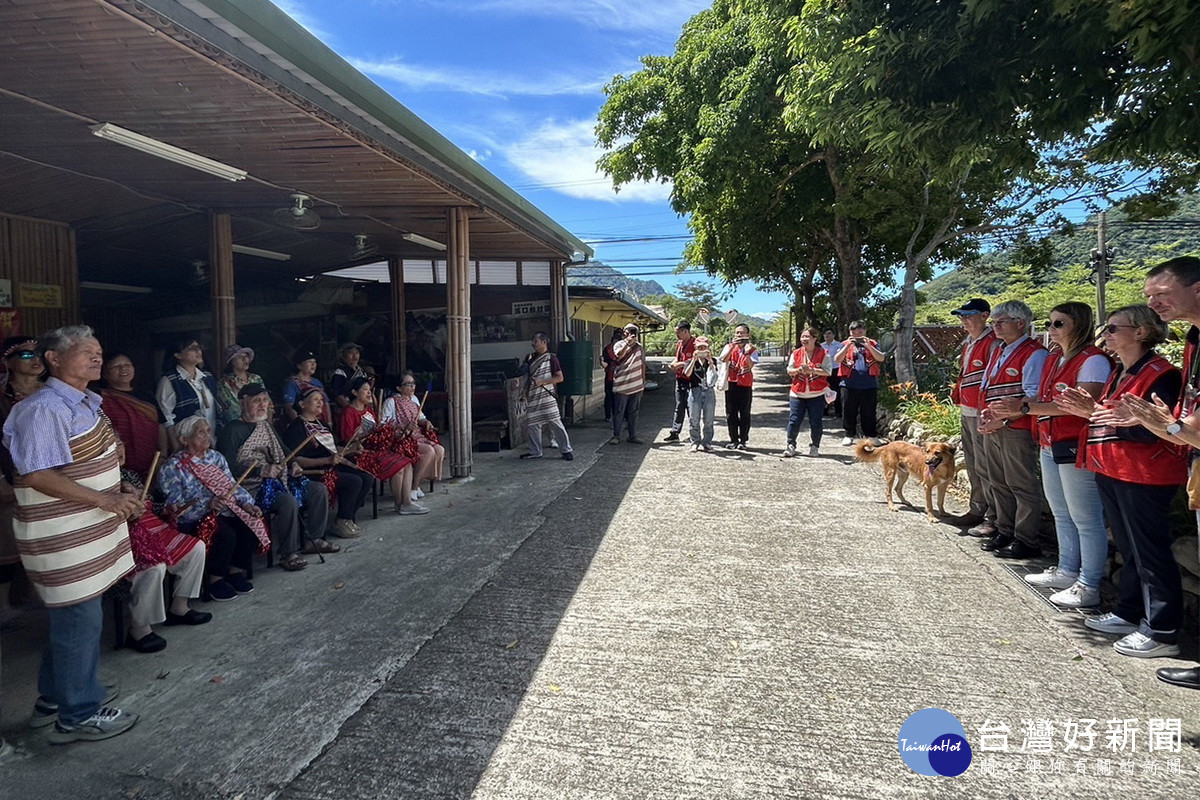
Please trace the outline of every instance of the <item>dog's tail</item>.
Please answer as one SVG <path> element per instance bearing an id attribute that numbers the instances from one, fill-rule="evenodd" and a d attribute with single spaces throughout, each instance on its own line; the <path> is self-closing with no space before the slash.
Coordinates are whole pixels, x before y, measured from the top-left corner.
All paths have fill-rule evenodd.
<path id="1" fill-rule="evenodd" d="M 876 462 L 880 457 L 878 453 L 880 447 L 875 445 L 871 440 L 866 439 L 862 439 L 855 444 L 853 452 L 857 460 L 868 463 Z"/>

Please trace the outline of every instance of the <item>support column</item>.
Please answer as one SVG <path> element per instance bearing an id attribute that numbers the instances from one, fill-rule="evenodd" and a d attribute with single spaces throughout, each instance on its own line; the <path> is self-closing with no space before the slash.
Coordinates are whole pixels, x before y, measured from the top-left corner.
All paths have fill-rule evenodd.
<path id="1" fill-rule="evenodd" d="M 212 213 L 210 217 L 209 275 L 212 324 L 214 339 L 214 350 L 209 353 L 209 363 L 216 363 L 226 348 L 236 341 L 236 318 L 232 242 L 231 218 L 230 214 Z"/>
<path id="2" fill-rule="evenodd" d="M 406 370 L 407 344 L 406 307 L 403 262 L 401 258 L 394 256 L 388 258 L 388 266 L 390 285 L 392 352 L 392 363 L 395 367 L 394 373 L 398 376 Z"/>
<path id="3" fill-rule="evenodd" d="M 565 295 L 565 273 L 564 262 L 560 260 L 550 261 L 550 318 L 552 346 L 556 348 L 558 344 L 567 339 L 567 324 Z"/>
<path id="4" fill-rule="evenodd" d="M 471 477 L 472 471 L 472 409 L 470 311 L 471 276 L 469 254 L 469 224 L 468 209 L 452 207 L 447 209 L 447 249 L 446 254 L 448 346 L 447 350 L 446 379 L 452 436 L 450 459 L 451 476 L 457 478 Z"/>

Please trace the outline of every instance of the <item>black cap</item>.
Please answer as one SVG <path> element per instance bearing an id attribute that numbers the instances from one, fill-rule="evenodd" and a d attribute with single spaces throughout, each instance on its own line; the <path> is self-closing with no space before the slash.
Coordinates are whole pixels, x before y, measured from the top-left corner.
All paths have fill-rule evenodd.
<path id="1" fill-rule="evenodd" d="M 315 353 L 311 351 L 300 351 L 293 357 L 293 364 L 297 365 L 308 360 L 317 360 L 317 357 Z"/>
<path id="2" fill-rule="evenodd" d="M 990 305 L 986 300 L 979 298 L 974 298 L 965 303 L 962 307 L 949 312 L 953 315 L 961 316 L 979 313 L 990 314 Z"/>
<path id="3" fill-rule="evenodd" d="M 241 399 L 257 396 L 268 392 L 267 388 L 260 384 L 250 383 L 240 389 L 238 393 L 238 398 Z"/>
<path id="4" fill-rule="evenodd" d="M 681 320 L 675 324 L 675 329 L 681 329 L 690 330 L 690 322 L 685 320 Z"/>

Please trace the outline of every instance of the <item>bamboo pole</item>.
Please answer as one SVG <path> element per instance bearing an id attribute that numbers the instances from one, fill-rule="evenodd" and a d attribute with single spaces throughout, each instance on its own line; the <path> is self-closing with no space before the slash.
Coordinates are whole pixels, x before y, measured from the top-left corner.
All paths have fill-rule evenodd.
<path id="1" fill-rule="evenodd" d="M 235 303 L 231 218 L 230 214 L 212 213 L 210 217 L 210 241 L 209 254 L 211 314 L 215 339 L 213 353 L 219 355 L 230 345 L 234 343 L 236 336 Z"/>
<path id="2" fill-rule="evenodd" d="M 146 501 L 151 486 L 161 457 L 161 452 L 156 451 L 144 485 L 141 497 L 142 502 Z"/>
<path id="3" fill-rule="evenodd" d="M 447 385 L 450 409 L 451 443 L 450 469 L 453 477 L 466 478 L 471 476 L 473 465 L 471 448 L 472 436 L 472 409 L 470 321 L 469 219 L 467 208 L 447 208 L 447 324 L 448 328 Z"/>
<path id="4" fill-rule="evenodd" d="M 391 307 L 392 357 L 396 374 L 401 374 L 406 370 L 407 350 L 406 301 L 403 262 L 401 258 L 394 256 L 388 259 Z"/>

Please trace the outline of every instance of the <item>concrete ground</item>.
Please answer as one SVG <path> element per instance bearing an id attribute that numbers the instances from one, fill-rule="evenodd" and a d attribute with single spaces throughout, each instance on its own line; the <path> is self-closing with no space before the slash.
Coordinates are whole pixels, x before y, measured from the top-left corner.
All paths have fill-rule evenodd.
<path id="1" fill-rule="evenodd" d="M 476 455 L 476 480 L 435 496 L 429 516 L 402 519 L 385 512 L 341 553 L 298 574 L 263 571 L 252 595 L 208 607 L 218 618 L 200 629 L 165 629 L 169 649 L 156 655 L 106 651 L 101 669 L 122 684 L 122 704 L 143 715 L 134 731 L 109 741 L 52 748 L 25 727 L 43 622 L 33 613 L 6 622 L 0 729 L 26 756 L 0 764 L 3 797 L 336 799 L 341 798 L 545 798 L 1180 797 L 1195 794 L 1200 766 L 1200 695 L 1156 682 L 1153 668 L 1189 662 L 1122 658 L 1074 612 L 1058 612 L 1018 578 L 1046 561 L 1006 567 L 948 524 L 929 525 L 920 509 L 888 513 L 877 468 L 852 464 L 837 424 L 816 458 L 780 459 L 787 406 L 781 360 L 762 365 L 749 452 L 704 454 L 661 441 L 672 403 L 669 380 L 645 398 L 640 433 L 654 444 L 609 446 L 600 422 L 571 429 L 576 460 L 519 461 L 515 452 Z M 897 752 L 900 727 L 911 713 L 927 707 L 944 708 L 962 721 L 975 760 L 959 778 L 928 777 L 911 772 Z"/>

